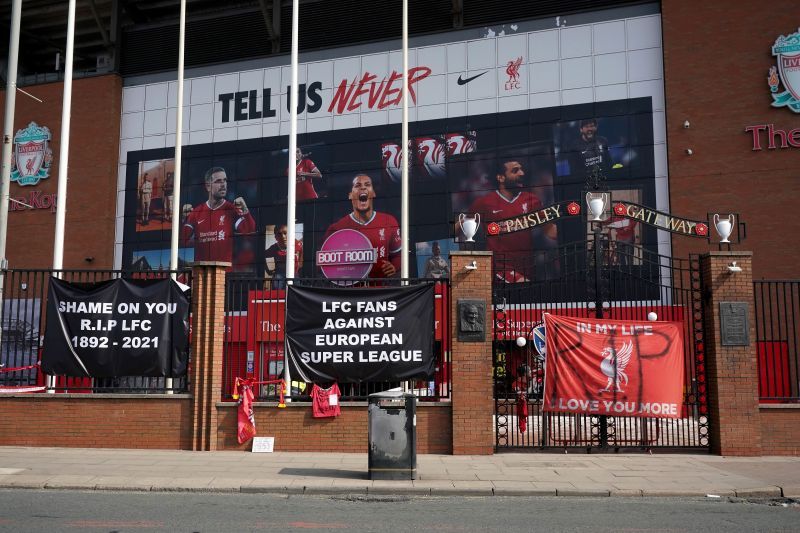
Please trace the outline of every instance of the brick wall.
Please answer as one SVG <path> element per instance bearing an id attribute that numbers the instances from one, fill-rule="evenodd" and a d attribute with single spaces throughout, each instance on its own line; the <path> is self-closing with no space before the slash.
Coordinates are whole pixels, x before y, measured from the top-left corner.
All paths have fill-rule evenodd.
<path id="1" fill-rule="evenodd" d="M 193 318 L 191 351 L 190 382 L 192 401 L 192 418 L 193 422 L 192 449 L 212 451 L 217 449 L 217 435 L 218 414 L 215 406 L 223 391 L 223 341 L 225 337 L 225 269 L 231 265 L 226 262 L 195 262 L 192 271 L 192 314 Z"/>
<path id="2" fill-rule="evenodd" d="M 0 446 L 36 446 L 118 448 L 173 449 L 189 449 L 191 433 L 190 398 L 186 395 L 158 396 L 134 395 L 36 394 L 0 398 Z"/>
<path id="3" fill-rule="evenodd" d="M 670 208 L 673 213 L 703 220 L 708 212 L 739 212 L 747 223 L 747 239 L 744 249 L 753 250 L 753 271 L 756 278 L 797 278 L 800 247 L 790 246 L 780 237 L 787 227 L 792 227 L 797 200 L 800 196 L 800 148 L 752 151 L 752 135 L 744 131 L 746 126 L 772 123 L 777 128 L 788 130 L 800 127 L 800 116 L 785 108 L 773 108 L 767 78 L 769 68 L 776 63 L 770 49 L 778 36 L 797 32 L 797 0 L 776 0 L 767 4 L 759 2 L 699 2 L 691 0 L 669 0 L 662 3 L 663 42 L 670 197 Z M 677 237 L 672 240 L 675 257 L 687 257 L 688 253 L 707 251 L 708 245 L 704 241 Z M 691 121 L 689 130 L 682 127 L 685 120 Z M 684 152 L 689 147 L 695 152 L 690 157 Z"/>
<path id="4" fill-rule="evenodd" d="M 764 455 L 775 455 L 800 456 L 800 406 L 787 407 L 771 406 L 760 408 L 760 414 L 762 441 L 762 451 Z"/>
<path id="5" fill-rule="evenodd" d="M 120 76 L 109 75 L 73 80 L 67 204 L 65 227 L 64 268 L 113 268 L 118 170 L 122 83 Z M 58 180 L 63 86 L 61 82 L 24 87 L 26 91 L 44 101 L 39 103 L 21 93 L 17 93 L 14 131 L 24 128 L 32 121 L 49 128 L 53 137 L 49 145 L 54 157 L 49 176 L 34 186 L 21 186 L 11 183 L 10 192 L 11 197 L 27 196 L 31 191 L 38 190 L 45 194 L 56 194 Z M 55 222 L 55 213 L 48 209 L 9 211 L 7 254 L 11 268 L 45 268 L 52 265 Z M 5 91 L 0 91 L 0 111 L 4 110 Z M 86 257 L 95 258 L 91 263 L 84 262 Z"/>
<path id="6" fill-rule="evenodd" d="M 704 294 L 704 338 L 709 401 L 711 450 L 722 455 L 762 455 L 762 439 L 759 412 L 758 379 L 753 308 L 752 273 L 750 252 L 712 252 L 701 257 L 701 270 Z M 748 306 L 749 344 L 745 346 L 722 346 L 719 302 L 745 302 Z M 734 259 L 743 271 L 736 273 L 729 272 L 727 267 Z"/>
<path id="7" fill-rule="evenodd" d="M 367 404 L 342 404 L 340 416 L 333 419 L 316 419 L 312 417 L 310 404 L 288 404 L 286 409 L 278 409 L 276 405 L 256 404 L 255 410 L 256 428 L 259 436 L 275 436 L 275 451 L 339 452 L 366 453 L 368 440 Z M 451 409 L 449 404 L 435 404 L 417 403 L 417 454 L 427 453 L 446 454 L 452 452 Z M 219 415 L 218 438 L 218 449 L 229 449 L 249 450 L 251 446 L 249 442 L 239 446 L 237 439 L 237 409 L 234 403 L 221 403 L 217 405 Z"/>
<path id="8" fill-rule="evenodd" d="M 492 279 L 491 252 L 456 252 L 451 254 L 451 324 L 452 354 L 452 417 L 453 453 L 457 455 L 492 454 L 494 449 L 493 424 L 494 405 L 492 375 L 492 296 L 491 285 Z M 483 299 L 486 303 L 486 315 L 484 319 L 486 334 L 483 342 L 462 342 L 458 340 L 459 317 L 457 311 L 458 299 Z M 479 268 L 468 270 L 464 267 L 474 260 Z"/>

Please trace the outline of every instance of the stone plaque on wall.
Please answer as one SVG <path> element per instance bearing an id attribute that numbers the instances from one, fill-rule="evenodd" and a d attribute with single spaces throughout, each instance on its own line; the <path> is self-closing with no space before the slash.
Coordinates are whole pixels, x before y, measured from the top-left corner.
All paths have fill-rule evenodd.
<path id="1" fill-rule="evenodd" d="M 486 312 L 486 304 L 484 300 L 472 299 L 459 299 L 457 303 L 458 321 L 457 337 L 460 342 L 482 342 L 485 340 L 486 328 L 485 320 Z"/>
<path id="2" fill-rule="evenodd" d="M 744 302 L 722 302 L 719 304 L 720 310 L 721 345 L 725 346 L 746 346 L 750 344 L 749 335 L 748 304 Z"/>

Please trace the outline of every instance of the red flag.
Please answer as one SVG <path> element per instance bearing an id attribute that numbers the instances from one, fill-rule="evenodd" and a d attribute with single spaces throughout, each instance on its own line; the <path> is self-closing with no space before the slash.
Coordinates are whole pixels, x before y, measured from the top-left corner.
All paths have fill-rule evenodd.
<path id="1" fill-rule="evenodd" d="M 239 390 L 238 419 L 238 440 L 239 444 L 243 444 L 256 435 L 253 405 L 254 396 L 253 391 L 253 379 L 238 380 Z"/>
<path id="2" fill-rule="evenodd" d="M 523 392 L 519 392 L 517 395 L 517 406 L 518 428 L 521 433 L 526 432 L 527 428 L 527 418 L 529 414 L 528 408 L 527 395 Z"/>
<path id="3" fill-rule="evenodd" d="M 681 324 L 672 322 L 648 322 L 562 317 L 545 314 L 547 364 L 543 407 L 545 411 L 579 413 L 597 415 L 680 418 L 684 378 L 683 368 L 684 352 Z"/>

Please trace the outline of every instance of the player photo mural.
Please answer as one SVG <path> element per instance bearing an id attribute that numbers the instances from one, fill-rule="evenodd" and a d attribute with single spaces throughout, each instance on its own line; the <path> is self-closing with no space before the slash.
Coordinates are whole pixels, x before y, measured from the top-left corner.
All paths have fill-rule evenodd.
<path id="1" fill-rule="evenodd" d="M 613 166 L 609 149 L 609 143 L 606 138 L 598 134 L 598 121 L 594 118 L 580 120 L 580 134 L 575 140 L 570 153 L 570 166 L 573 173 L 579 175 L 583 174 L 588 176 L 596 172 L 598 176 L 606 176 Z"/>
<path id="2" fill-rule="evenodd" d="M 450 277 L 449 251 L 452 244 L 447 238 L 430 242 L 420 242 L 416 243 L 416 247 L 418 270 L 423 278 L 444 279 Z"/>
<path id="3" fill-rule="evenodd" d="M 316 263 L 324 276 L 330 279 L 348 279 L 355 280 L 363 278 L 387 278 L 396 277 L 400 267 L 400 250 L 401 246 L 399 224 L 394 216 L 376 211 L 373 204 L 376 194 L 371 177 L 365 174 L 357 174 L 352 181 L 352 186 L 348 196 L 352 207 L 352 211 L 328 227 L 320 250 L 317 254 Z"/>
<path id="4" fill-rule="evenodd" d="M 309 157 L 309 153 L 304 154 L 302 148 L 298 147 L 295 154 L 296 170 L 296 200 L 299 202 L 314 200 L 320 197 L 315 185 L 319 186 L 322 179 L 322 173 L 313 161 Z"/>
<path id="5" fill-rule="evenodd" d="M 613 215 L 600 224 L 601 231 L 609 236 L 609 242 L 615 252 L 610 255 L 612 261 L 623 266 L 641 265 L 642 228 L 637 220 L 626 217 Z M 641 203 L 641 191 L 620 189 L 612 191 L 613 198 L 617 201 L 623 201 L 637 203 Z M 592 232 L 591 224 L 587 224 L 587 234 Z"/>
<path id="6" fill-rule="evenodd" d="M 296 225 L 303 252 L 295 257 L 296 277 L 324 277 L 342 284 L 370 278 L 397 278 L 400 267 L 400 177 L 404 156 L 408 157 L 412 179 L 409 226 L 412 252 L 410 277 L 449 278 L 448 253 L 465 248 L 463 234 L 457 224 L 460 214 L 480 215 L 481 225 L 468 249 L 494 251 L 497 280 L 508 283 L 533 282 L 556 275 L 561 269 L 559 246 L 586 240 L 586 225 L 566 208 L 576 199 L 580 208 L 587 181 L 587 161 L 605 172 L 608 191 L 631 190 L 631 200 L 644 205 L 655 205 L 652 118 L 649 99 L 556 108 L 542 120 L 532 110 L 470 117 L 469 122 L 436 120 L 413 123 L 408 150 L 399 149 L 396 124 L 308 133 L 298 139 L 299 150 L 289 158 L 285 137 L 233 141 L 224 145 L 188 146 L 185 155 L 186 178 L 180 201 L 182 247 L 193 250 L 193 261 L 232 261 L 232 271 L 259 275 L 276 288 L 285 274 L 285 250 L 279 226 L 287 222 L 287 165 L 293 161 L 298 171 Z M 169 249 L 169 231 L 152 231 L 168 228 L 171 162 L 159 170 L 152 150 L 129 156 L 127 219 L 123 269 L 131 265 L 135 252 Z M 604 231 L 618 238 L 622 248 L 656 246 L 655 232 L 634 221 L 616 218 L 603 224 Z M 148 225 L 143 225 L 140 186 L 145 172 L 153 182 Z M 496 235 L 487 234 L 494 221 L 505 223 Z M 626 254 L 635 267 L 640 263 L 637 255 Z M 563 119 L 553 122 L 555 112 Z"/>
<path id="7" fill-rule="evenodd" d="M 477 133 L 472 131 L 430 135 L 410 139 L 407 151 L 412 162 L 411 171 L 416 180 L 443 179 L 447 178 L 447 160 L 454 156 L 475 152 L 477 148 Z M 400 184 L 402 172 L 403 153 L 399 141 L 390 141 L 381 143 L 381 157 L 383 174 L 391 184 Z"/>
<path id="8" fill-rule="evenodd" d="M 271 289 L 284 289 L 286 285 L 287 271 L 286 272 L 287 258 L 288 228 L 285 223 L 270 225 L 266 227 L 267 245 L 264 253 L 265 259 L 265 278 L 269 280 Z M 296 234 L 294 254 L 295 258 L 295 267 L 294 276 L 298 277 L 303 265 L 303 257 L 302 223 L 296 226 Z"/>
<path id="9" fill-rule="evenodd" d="M 531 163 L 532 159 L 521 150 L 518 154 L 506 153 L 494 154 L 468 162 L 471 179 L 476 180 L 486 177 L 493 185 L 492 189 L 473 194 L 470 204 L 463 210 L 465 197 L 454 198 L 454 208 L 460 203 L 464 213 L 473 218 L 477 213 L 483 225 L 533 213 L 545 206 L 539 196 L 546 195 L 551 198 L 551 172 L 541 162 Z M 484 247 L 494 253 L 494 266 L 497 277 L 508 283 L 513 283 L 529 281 L 533 278 L 534 261 L 532 252 L 538 243 L 540 249 L 555 247 L 559 228 L 554 224 L 547 224 L 534 230 L 500 234 L 486 237 Z M 456 222 L 456 236 L 464 233 L 460 222 Z"/>
<path id="10" fill-rule="evenodd" d="M 172 197 L 174 189 L 174 159 L 169 159 L 141 161 L 138 166 L 136 228 L 136 232 L 148 232 L 169 230 L 171 226 Z"/>
<path id="11" fill-rule="evenodd" d="M 232 269 L 248 265 L 251 261 L 234 257 L 234 236 L 253 234 L 256 228 L 256 223 L 243 197 L 237 197 L 231 202 L 226 197 L 228 190 L 228 179 L 226 169 L 215 165 L 205 172 L 204 178 L 207 200 L 193 207 L 189 204 L 185 204 L 182 209 L 182 221 L 181 240 L 183 246 L 194 245 L 194 261 L 217 261 L 233 263 Z"/>

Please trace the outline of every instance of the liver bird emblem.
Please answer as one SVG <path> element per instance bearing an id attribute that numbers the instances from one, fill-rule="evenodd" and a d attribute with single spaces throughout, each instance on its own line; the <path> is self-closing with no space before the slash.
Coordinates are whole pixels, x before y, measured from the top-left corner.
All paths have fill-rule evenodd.
<path id="1" fill-rule="evenodd" d="M 631 340 L 627 342 L 623 342 L 621 349 L 616 350 L 612 347 L 604 348 L 601 354 L 603 358 L 600 364 L 600 370 L 608 379 L 606 387 L 599 392 L 606 392 L 611 391 L 612 385 L 614 392 L 623 392 L 620 386 L 622 380 L 626 386 L 628 383 L 628 377 L 625 370 L 631 359 L 633 348 L 633 342 Z"/>
<path id="2" fill-rule="evenodd" d="M 509 82 L 517 82 L 519 79 L 519 70 L 523 59 L 520 55 L 516 60 L 509 61 L 506 67 L 506 72 L 509 77 Z"/>

